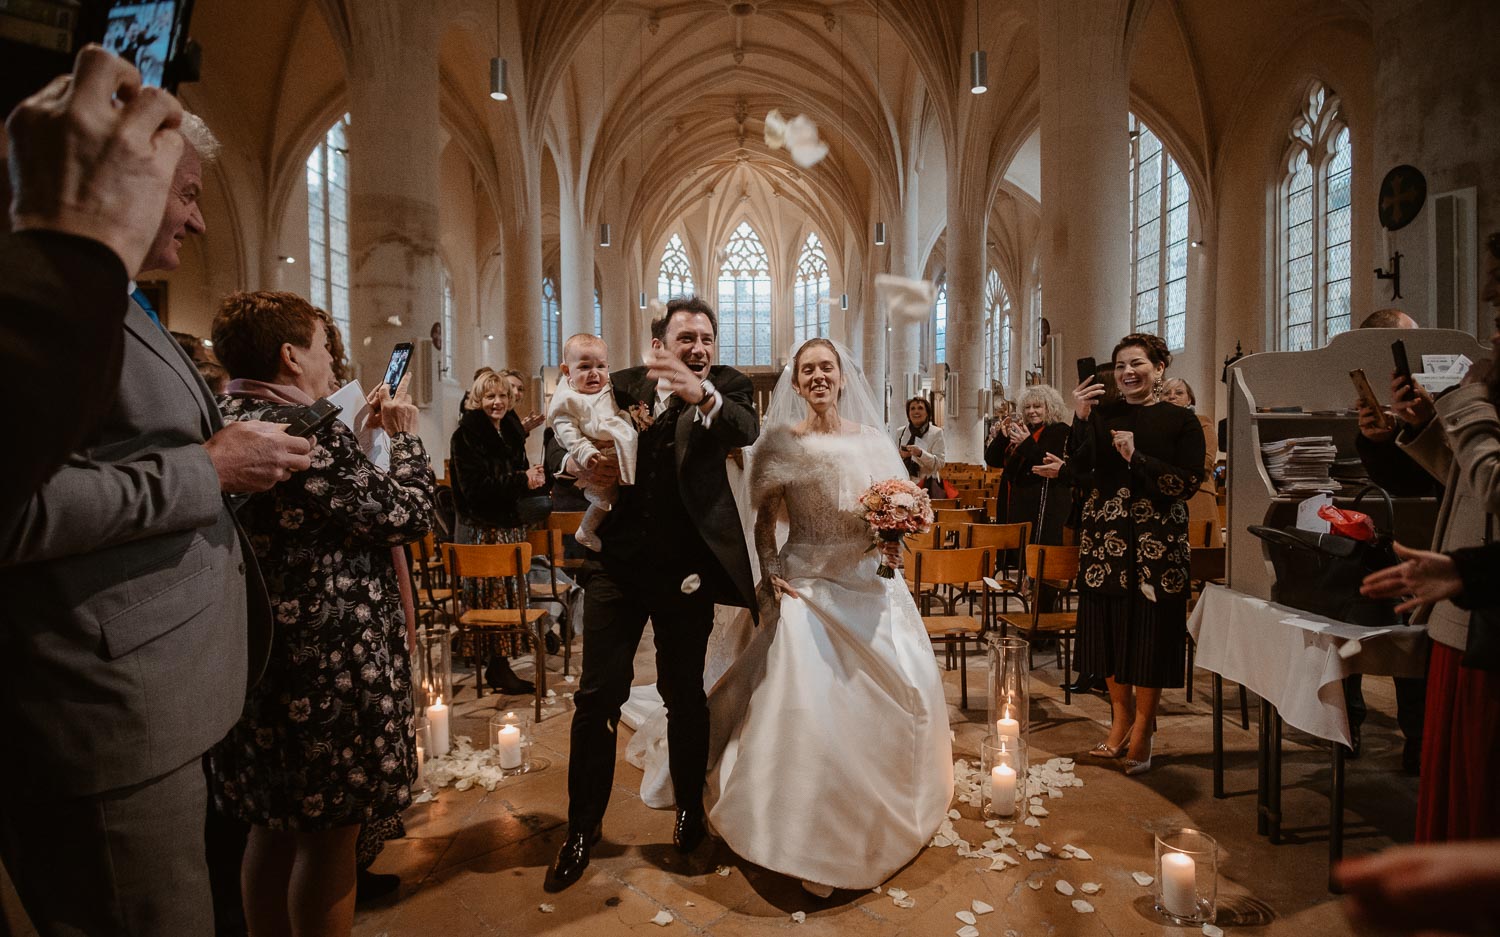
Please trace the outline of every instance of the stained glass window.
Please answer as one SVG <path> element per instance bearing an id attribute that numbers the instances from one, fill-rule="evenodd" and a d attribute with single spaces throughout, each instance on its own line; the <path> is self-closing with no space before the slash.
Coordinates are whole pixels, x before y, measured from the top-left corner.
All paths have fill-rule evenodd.
<path id="1" fill-rule="evenodd" d="M 456 320 L 452 277 L 444 265 L 441 271 L 441 304 L 442 376 L 451 376 L 454 368 L 454 352 Z"/>
<path id="2" fill-rule="evenodd" d="M 346 343 L 351 343 L 349 297 L 348 164 L 347 133 L 349 118 L 347 114 L 334 123 L 306 160 L 309 209 L 309 261 L 311 302 L 329 312 L 340 328 Z"/>
<path id="3" fill-rule="evenodd" d="M 718 281 L 719 348 L 721 361 L 725 364 L 738 366 L 771 365 L 772 296 L 768 257 L 760 238 L 748 221 L 742 221 L 732 233 L 725 248 Z"/>
<path id="4" fill-rule="evenodd" d="M 809 233 L 799 259 L 794 287 L 793 322 L 794 342 L 798 344 L 811 337 L 827 337 L 829 330 L 830 316 L 829 291 L 830 287 L 829 270 L 824 250 L 815 233 Z"/>
<path id="5" fill-rule="evenodd" d="M 987 274 L 985 288 L 985 313 L 984 318 L 986 349 L 986 359 L 985 374 L 987 383 L 1000 385 L 1008 395 L 1010 389 L 1012 336 L 1012 308 L 1010 298 L 995 269 L 991 268 Z"/>
<path id="6" fill-rule="evenodd" d="M 560 364 L 562 343 L 560 302 L 555 281 L 549 276 L 543 278 L 542 287 L 541 321 L 543 340 L 543 366 L 556 366 Z"/>
<path id="7" fill-rule="evenodd" d="M 694 293 L 694 287 L 689 260 L 684 246 L 678 234 L 674 233 L 669 240 L 663 254 L 660 265 L 657 296 L 664 302 L 674 297 L 689 296 Z"/>
<path id="8" fill-rule="evenodd" d="M 947 321 L 947 297 L 946 282 L 942 281 L 938 285 L 934 307 L 934 323 L 933 332 L 934 338 L 933 361 L 937 363 L 946 363 Z"/>
<path id="9" fill-rule="evenodd" d="M 1182 349 L 1185 339 L 1189 190 L 1183 174 L 1158 137 L 1132 114 L 1130 118 L 1130 163 L 1132 302 L 1134 330 L 1163 336 L 1172 350 Z"/>
<path id="10" fill-rule="evenodd" d="M 1283 166 L 1278 217 L 1278 341 L 1283 350 L 1304 350 L 1323 346 L 1334 336 L 1350 329 L 1351 239 L 1351 186 L 1352 144 L 1338 97 L 1321 85 L 1314 84 L 1293 120 Z"/>

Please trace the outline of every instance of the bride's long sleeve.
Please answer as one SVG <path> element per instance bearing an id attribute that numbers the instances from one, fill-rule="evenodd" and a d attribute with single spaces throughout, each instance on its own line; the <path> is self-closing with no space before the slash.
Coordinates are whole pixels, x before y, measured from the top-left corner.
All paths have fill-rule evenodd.
<path id="1" fill-rule="evenodd" d="M 784 571 L 776 542 L 777 522 L 783 498 L 780 488 L 760 499 L 754 523 L 754 537 L 756 552 L 763 578 L 771 576 L 784 577 Z"/>

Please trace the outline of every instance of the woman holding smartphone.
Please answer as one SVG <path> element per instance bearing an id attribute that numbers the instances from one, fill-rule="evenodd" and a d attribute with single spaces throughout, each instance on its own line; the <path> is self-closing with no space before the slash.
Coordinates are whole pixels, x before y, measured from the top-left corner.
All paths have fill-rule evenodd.
<path id="1" fill-rule="evenodd" d="M 1122 339 L 1112 354 L 1120 401 L 1101 405 L 1105 387 L 1091 376 L 1073 390 L 1075 420 L 1069 438 L 1069 467 L 1086 498 L 1081 513 L 1078 624 L 1079 670 L 1106 676 L 1112 707 L 1110 734 L 1090 752 L 1102 758 L 1125 758 L 1126 774 L 1137 775 L 1150 770 L 1155 719 L 1162 688 L 1183 686 L 1189 555 L 1187 500 L 1199 486 L 1205 466 L 1204 434 L 1192 413 L 1179 407 L 1157 404 L 1157 392 L 1172 358 L 1163 339 L 1151 334 L 1131 334 Z"/>

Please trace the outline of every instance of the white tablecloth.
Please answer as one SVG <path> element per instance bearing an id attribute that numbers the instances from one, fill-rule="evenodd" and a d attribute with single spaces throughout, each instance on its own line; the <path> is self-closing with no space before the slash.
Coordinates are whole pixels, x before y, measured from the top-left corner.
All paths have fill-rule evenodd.
<path id="1" fill-rule="evenodd" d="M 1245 686 L 1273 704 L 1288 724 L 1318 737 L 1347 744 L 1351 742 L 1341 680 L 1352 673 L 1423 677 L 1426 672 L 1426 629 L 1419 626 L 1364 629 L 1279 605 L 1220 586 L 1208 585 L 1188 621 L 1189 632 L 1197 644 L 1195 664 Z"/>

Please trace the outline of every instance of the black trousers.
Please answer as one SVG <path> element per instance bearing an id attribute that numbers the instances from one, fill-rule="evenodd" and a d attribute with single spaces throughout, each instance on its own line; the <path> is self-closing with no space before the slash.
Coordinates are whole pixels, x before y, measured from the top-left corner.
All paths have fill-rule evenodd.
<path id="1" fill-rule="evenodd" d="M 1406 741 L 1419 745 L 1422 741 L 1425 718 L 1426 677 L 1392 677 L 1394 685 L 1397 708 L 1397 722 Z M 1355 673 L 1345 677 L 1343 682 L 1347 714 L 1351 728 L 1358 730 L 1365 721 L 1368 710 L 1362 691 L 1362 674 Z"/>
<path id="2" fill-rule="evenodd" d="M 684 595 L 679 577 L 606 567 L 593 571 L 585 583 L 582 666 L 571 731 L 569 777 L 569 830 L 585 833 L 603 819 L 612 787 L 621 708 L 628 698 L 633 678 L 633 660 L 648 619 L 652 622 L 657 658 L 657 684 L 667 708 L 670 770 L 678 808 L 701 806 L 708 757 L 709 715 L 704 684 L 704 666 L 708 639 L 712 629 L 714 604 L 706 588 Z"/>

